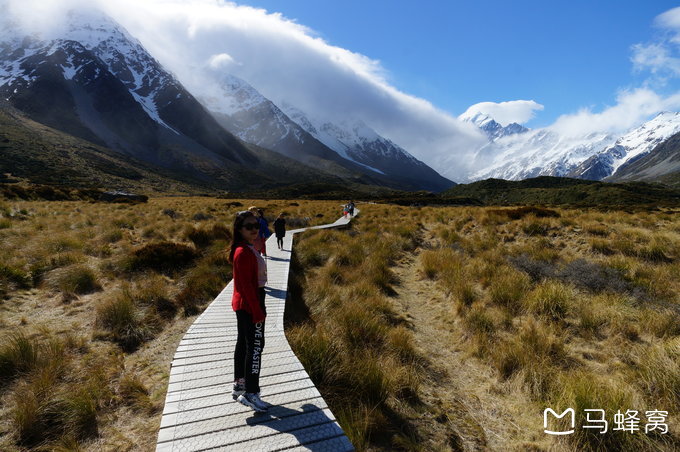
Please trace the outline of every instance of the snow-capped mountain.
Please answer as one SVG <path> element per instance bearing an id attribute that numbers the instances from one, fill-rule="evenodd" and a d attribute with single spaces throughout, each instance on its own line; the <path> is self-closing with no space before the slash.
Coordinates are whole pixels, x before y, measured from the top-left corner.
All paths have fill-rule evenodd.
<path id="1" fill-rule="evenodd" d="M 529 130 L 520 126 L 519 132 L 509 133 L 502 127 L 488 115 L 480 113 L 458 118 L 475 124 L 488 135 L 489 142 L 476 152 L 473 167 L 478 169 L 469 176 L 469 181 L 491 178 L 518 180 L 540 176 L 560 176 L 598 180 L 614 175 L 618 169 L 624 169 L 628 165 L 647 154 L 655 147 L 680 131 L 680 113 L 665 112 L 622 136 L 618 136 L 604 132 L 595 132 L 580 136 L 566 136 L 548 128 Z"/>
<path id="2" fill-rule="evenodd" d="M 540 176 L 564 176 L 595 153 L 614 141 L 615 137 L 605 133 L 593 133 L 580 137 L 566 137 L 548 129 L 536 129 L 517 134 L 501 137 L 491 141 L 477 152 L 475 159 L 475 167 L 484 169 L 479 170 L 471 175 L 470 180 L 493 178 L 512 180 L 517 180 Z"/>
<path id="3" fill-rule="evenodd" d="M 241 78 L 230 75 L 223 78 L 217 94 L 202 97 L 203 104 L 211 111 L 219 123 L 244 141 L 276 151 L 310 165 L 335 172 L 360 171 L 376 183 L 390 185 L 396 188 L 440 190 L 450 187 L 452 183 L 390 141 L 382 137 L 363 123 L 357 121 L 351 126 L 341 126 L 319 121 L 314 123 L 297 108 L 283 103 L 280 108 Z M 332 162 L 335 167 L 328 167 L 328 162 Z"/>
<path id="4" fill-rule="evenodd" d="M 222 126 L 244 141 L 265 148 L 270 149 L 307 164 L 327 167 L 333 162 L 340 164 L 345 162 L 340 156 L 316 140 L 290 119 L 273 103 L 262 95 L 244 80 L 232 75 L 226 75 L 221 81 L 216 94 L 201 97 L 202 103 Z M 335 167 L 335 171 L 349 171 L 349 170 Z"/>
<path id="5" fill-rule="evenodd" d="M 35 120 L 65 132 L 160 165 L 187 170 L 200 177 L 224 170 L 225 177 L 238 166 L 257 164 L 257 157 L 237 139 L 219 126 L 194 97 L 145 50 L 138 41 L 108 16 L 96 10 L 70 11 L 63 25 L 55 28 L 49 35 L 31 33 L 4 17 L 0 37 L 0 95 Z"/>
<path id="6" fill-rule="evenodd" d="M 472 123 L 482 130 L 491 141 L 506 136 L 527 132 L 529 129 L 516 123 L 511 123 L 506 126 L 503 126 L 497 122 L 489 115 L 482 112 L 476 112 L 478 113 L 467 114 L 463 114 L 458 117 L 459 120 Z"/>
<path id="7" fill-rule="evenodd" d="M 426 189 L 438 191 L 451 186 L 452 182 L 444 178 L 425 164 L 414 157 L 405 150 L 390 140 L 380 135 L 361 120 L 344 120 L 337 122 L 333 122 L 311 117 L 299 109 L 285 103 L 282 107 L 288 116 L 315 138 L 347 159 L 374 170 L 393 177 L 398 177 L 403 181 L 409 181 Z"/>
<path id="8" fill-rule="evenodd" d="M 568 173 L 568 176 L 586 179 L 599 180 L 609 176 L 616 175 L 616 172 L 646 155 L 657 146 L 680 131 L 680 113 L 672 112 L 662 112 L 652 119 L 619 138 L 612 144 L 602 149 Z"/>

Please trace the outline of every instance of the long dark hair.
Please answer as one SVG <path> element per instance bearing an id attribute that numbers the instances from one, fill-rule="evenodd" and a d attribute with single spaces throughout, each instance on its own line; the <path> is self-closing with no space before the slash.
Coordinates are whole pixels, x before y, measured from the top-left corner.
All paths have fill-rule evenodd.
<path id="1" fill-rule="evenodd" d="M 233 264 L 233 260 L 235 251 L 237 247 L 245 242 L 245 241 L 240 231 L 246 219 L 251 217 L 255 217 L 252 211 L 242 211 L 237 214 L 234 220 L 231 247 L 229 255 L 229 262 Z"/>

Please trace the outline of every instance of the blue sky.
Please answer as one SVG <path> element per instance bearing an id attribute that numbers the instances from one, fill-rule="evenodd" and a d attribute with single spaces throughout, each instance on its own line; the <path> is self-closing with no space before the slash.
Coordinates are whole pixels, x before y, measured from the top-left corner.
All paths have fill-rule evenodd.
<path id="1" fill-rule="evenodd" d="M 251 0 L 237 2 L 279 13 L 311 29 L 329 44 L 360 53 L 380 62 L 390 83 L 402 91 L 428 100 L 438 107 L 455 115 L 463 113 L 470 105 L 486 101 L 534 100 L 545 107 L 526 125 L 538 127 L 550 124 L 560 115 L 574 112 L 585 106 L 597 110 L 615 104 L 618 90 L 641 86 L 649 75 L 646 71 L 635 71 L 631 62 L 633 44 L 652 42 L 662 31 L 653 25 L 655 16 L 679 5 L 671 1 L 586 1 L 580 0 L 568 1 L 429 1 L 419 2 L 395 0 L 344 1 L 296 0 Z M 676 84 L 658 87 L 657 92 L 678 89 Z"/>

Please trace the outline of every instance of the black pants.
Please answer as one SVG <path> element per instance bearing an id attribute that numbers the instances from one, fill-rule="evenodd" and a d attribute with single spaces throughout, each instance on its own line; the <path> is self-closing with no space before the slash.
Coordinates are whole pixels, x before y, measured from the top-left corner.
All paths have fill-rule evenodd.
<path id="1" fill-rule="evenodd" d="M 264 321 L 254 324 L 252 321 L 252 316 L 244 310 L 236 310 L 237 322 L 237 340 L 234 353 L 234 379 L 245 378 L 246 392 L 251 393 L 260 393 L 259 380 L 261 365 L 261 356 L 265 342 L 264 329 L 265 325 Z M 266 314 L 264 299 L 265 295 L 264 288 L 259 288 L 258 293 L 260 300 L 261 307 Z"/>
<path id="2" fill-rule="evenodd" d="M 277 240 L 277 244 L 281 249 L 283 246 L 283 236 L 278 236 L 278 235 L 276 236 Z"/>

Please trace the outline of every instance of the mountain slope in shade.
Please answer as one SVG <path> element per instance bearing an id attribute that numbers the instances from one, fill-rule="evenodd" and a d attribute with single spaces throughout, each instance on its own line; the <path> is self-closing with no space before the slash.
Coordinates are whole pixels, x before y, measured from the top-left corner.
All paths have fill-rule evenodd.
<path id="1" fill-rule="evenodd" d="M 608 181 L 622 182 L 635 180 L 652 181 L 657 181 L 671 185 L 680 186 L 680 132 L 672 136 L 657 146 L 647 154 L 629 163 L 623 165 L 611 176 L 604 180 Z"/>
<path id="2" fill-rule="evenodd" d="M 388 177 L 396 179 L 401 185 L 434 191 L 441 191 L 452 186 L 453 182 L 443 177 L 431 168 L 411 155 L 405 150 L 390 140 L 382 137 L 361 120 L 347 121 L 336 123 L 315 118 L 313 119 L 300 110 L 290 105 L 281 106 L 288 116 L 310 134 L 345 158 L 381 173 Z"/>
<path id="3" fill-rule="evenodd" d="M 336 175 L 350 178 L 355 176 L 358 170 L 355 165 L 349 165 L 336 153 L 315 139 L 287 117 L 280 109 L 244 81 L 231 75 L 224 78 L 220 87 L 220 96 L 202 97 L 202 104 L 210 111 L 218 123 L 245 142 L 275 151 L 304 163 Z"/>
<path id="4" fill-rule="evenodd" d="M 305 163 L 343 177 L 360 174 L 375 184 L 404 189 L 428 189 L 438 191 L 452 185 L 451 181 L 446 180 L 407 153 L 363 125 L 363 142 L 359 143 L 355 135 L 353 145 L 339 144 L 339 140 L 329 141 L 326 136 L 319 134 L 304 114 L 293 107 L 284 105 L 281 109 L 241 78 L 230 75 L 223 78 L 218 91 L 200 98 L 204 105 L 224 127 L 246 142 L 269 148 Z M 335 126 L 335 136 L 348 133 Z M 370 135 L 370 142 L 364 137 Z"/>
<path id="5" fill-rule="evenodd" d="M 29 36 L 14 24 L 4 23 L 0 38 L 0 94 L 15 107 L 25 112 L 32 119 L 73 135 L 155 164 L 190 173 L 192 177 L 207 179 L 218 176 L 225 185 L 239 186 L 249 174 L 248 167 L 258 164 L 258 157 L 235 137 L 223 129 L 183 86 L 161 67 L 127 32 L 100 12 L 71 12 L 65 27 L 52 36 Z"/>
<path id="6" fill-rule="evenodd" d="M 655 147 L 680 131 L 680 113 L 670 112 L 662 112 L 655 117 L 616 140 L 612 145 L 606 147 L 572 170 L 567 176 L 586 179 L 599 180 L 615 174 L 619 170 L 648 154 Z"/>
<path id="7" fill-rule="evenodd" d="M 195 177 L 191 172 L 155 165 L 73 136 L 31 120 L 22 112 L 0 100 L 0 174 L 6 173 L 33 183 L 41 184 L 121 190 L 147 193 L 151 192 L 166 193 L 224 193 L 225 188 L 238 191 L 268 190 L 282 186 L 302 183 L 318 183 L 347 185 L 346 181 L 301 164 L 275 152 L 253 146 L 249 149 L 258 157 L 258 163 L 252 166 L 247 180 L 240 180 L 240 186 L 231 186 L 221 179 L 221 171 L 211 174 L 207 168 L 200 176 L 209 175 L 213 177 Z"/>

